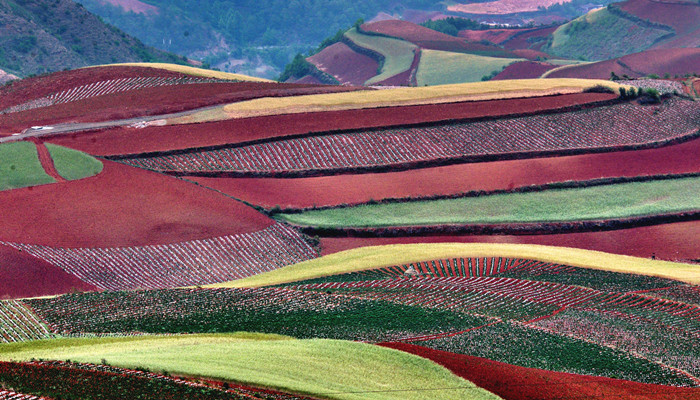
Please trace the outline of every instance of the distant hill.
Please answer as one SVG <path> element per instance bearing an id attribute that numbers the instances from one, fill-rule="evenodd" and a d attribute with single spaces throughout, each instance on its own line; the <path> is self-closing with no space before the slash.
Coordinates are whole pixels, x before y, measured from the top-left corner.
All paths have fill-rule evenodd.
<path id="1" fill-rule="evenodd" d="M 5 83 L 13 80 L 18 79 L 18 77 L 14 75 L 10 74 L 0 69 L 0 85 L 5 84 Z"/>
<path id="2" fill-rule="evenodd" d="M 80 5 L 69 0 L 37 0 L 29 2 L 24 1 L 0 0 L 0 68 L 12 74 L 23 76 L 75 68 L 90 65 L 120 62 L 156 61 L 183 63 L 183 58 L 146 46 L 138 40 L 117 29 L 106 24 L 98 17 L 90 13 Z"/>
<path id="3" fill-rule="evenodd" d="M 561 26 L 552 33 L 547 44 L 541 49 L 545 52 L 568 58 L 576 58 L 594 61 L 610 59 L 651 49 L 661 48 L 700 47 L 700 4 L 696 1 L 629 0 L 619 3 L 614 3 L 605 8 L 592 11 L 581 17 Z"/>

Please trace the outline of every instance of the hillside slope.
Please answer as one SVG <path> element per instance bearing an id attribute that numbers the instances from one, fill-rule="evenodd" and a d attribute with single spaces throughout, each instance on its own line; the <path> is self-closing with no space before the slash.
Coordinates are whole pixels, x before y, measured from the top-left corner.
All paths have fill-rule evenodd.
<path id="1" fill-rule="evenodd" d="M 151 61 L 184 62 L 182 58 L 149 47 L 115 28 L 109 26 L 96 16 L 91 14 L 80 5 L 69 0 L 40 0 L 29 2 L 18 2 L 11 0 L 0 0 L 0 67 L 9 73 L 21 76 L 50 72 L 90 65 L 120 62 Z"/>
<path id="2" fill-rule="evenodd" d="M 629 0 L 624 2 L 612 4 L 605 8 L 592 11 L 587 14 L 560 27 L 552 34 L 548 43 L 542 50 L 561 57 L 585 59 L 594 61 L 614 58 L 655 48 L 696 47 L 700 44 L 700 2 L 663 2 L 644 0 Z"/>

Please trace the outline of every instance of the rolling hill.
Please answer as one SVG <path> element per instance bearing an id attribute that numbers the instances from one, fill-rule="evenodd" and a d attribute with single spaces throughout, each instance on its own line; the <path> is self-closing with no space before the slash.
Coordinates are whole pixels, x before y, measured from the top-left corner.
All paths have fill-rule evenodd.
<path id="1" fill-rule="evenodd" d="M 76 3 L 70 0 L 42 0 L 30 2 L 17 2 L 10 0 L 1 0 L 0 5 L 0 67 L 9 73 L 24 76 L 76 68 L 90 65 L 120 62 L 159 61 L 182 64 L 185 60 L 181 57 L 146 46 L 139 41 L 108 25 Z"/>

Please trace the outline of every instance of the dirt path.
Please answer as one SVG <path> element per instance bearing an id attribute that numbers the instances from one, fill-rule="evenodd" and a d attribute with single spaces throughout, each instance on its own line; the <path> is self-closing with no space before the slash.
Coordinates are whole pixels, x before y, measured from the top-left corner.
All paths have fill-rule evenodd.
<path id="1" fill-rule="evenodd" d="M 39 140 L 34 138 L 30 138 L 30 141 L 36 145 L 38 157 L 41 164 L 47 174 L 53 178 L 58 182 L 67 182 L 67 180 L 60 175 L 56 168 L 52 158 L 49 152 L 44 143 Z"/>

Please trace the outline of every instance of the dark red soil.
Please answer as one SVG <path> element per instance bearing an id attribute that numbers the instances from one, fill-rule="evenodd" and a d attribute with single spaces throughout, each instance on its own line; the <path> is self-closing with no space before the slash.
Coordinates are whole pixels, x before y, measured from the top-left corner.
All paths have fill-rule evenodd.
<path id="1" fill-rule="evenodd" d="M 26 253 L 4 245 L 0 245 L 0 292 L 0 299 L 35 297 L 61 294 L 76 291 L 97 291 L 97 288 L 80 280 L 76 277 L 67 273 L 61 269 Z"/>
<path id="2" fill-rule="evenodd" d="M 677 35 L 684 35 L 700 28 L 700 7 L 697 3 L 693 4 L 685 4 L 669 2 L 664 2 L 648 0 L 630 0 L 615 4 L 621 9 L 644 20 L 647 20 L 665 25 L 670 26 L 674 29 Z"/>
<path id="3" fill-rule="evenodd" d="M 447 166 L 396 172 L 353 175 L 344 175 L 288 179 L 266 178 L 188 178 L 252 203 L 269 208 L 275 205 L 292 208 L 362 203 L 374 199 L 447 195 L 479 190 L 492 191 L 571 180 L 587 180 L 611 177 L 692 173 L 700 171 L 700 138 L 686 143 L 654 149 L 545 158 L 501 161 Z"/>
<path id="4" fill-rule="evenodd" d="M 257 231 L 271 225 L 272 221 L 253 209 L 220 194 L 171 177 L 104 160 L 104 170 L 99 175 L 58 185 L 46 185 L 0 192 L 0 202 L 3 206 L 3 211 L 0 215 L 0 241 L 68 247 L 102 247 L 135 246 L 170 243 Z"/>
<path id="5" fill-rule="evenodd" d="M 52 158 L 49 152 L 44 143 L 36 139 L 31 140 L 36 146 L 39 160 L 43 168 L 47 174 L 56 180 L 56 182 L 66 182 L 67 180 L 60 175 L 56 169 Z"/>
<path id="6" fill-rule="evenodd" d="M 105 95 L 26 111 L 0 115 L 0 130 L 4 130 L 18 132 L 33 125 L 50 125 L 67 122 L 96 122 L 132 118 L 142 116 L 167 114 L 209 106 L 253 99 L 263 97 L 279 97 L 356 90 L 356 88 L 333 86 L 329 86 L 256 82 L 241 82 L 237 83 L 207 83 L 187 84 L 146 88 Z M 130 107 L 123 107 L 126 103 Z"/>
<path id="7" fill-rule="evenodd" d="M 170 150 L 237 143 L 291 135 L 345 129 L 356 129 L 489 116 L 504 116 L 515 113 L 527 113 L 613 99 L 615 95 L 596 93 L 577 94 L 502 100 L 381 108 L 313 113 L 280 115 L 230 120 L 207 123 L 137 129 L 124 127 L 65 135 L 50 139 L 51 143 L 73 148 L 95 155 L 117 155 Z"/>
<path id="8" fill-rule="evenodd" d="M 700 398 L 700 389 L 647 384 L 615 379 L 548 371 L 511 365 L 482 358 L 440 351 L 414 345 L 401 343 L 382 343 L 381 346 L 396 349 L 426 358 L 444 366 L 457 375 L 507 400 L 552 400 L 575 399 L 678 400 L 690 400 Z"/>
<path id="9" fill-rule="evenodd" d="M 291 83 L 302 84 L 312 84 L 319 85 L 323 83 L 317 78 L 313 76 L 309 75 L 308 75 L 296 80 Z"/>
<path id="10" fill-rule="evenodd" d="M 21 104 L 33 99 L 44 97 L 50 94 L 93 83 L 113 79 L 140 77 L 183 77 L 188 76 L 181 73 L 147 67 L 109 66 L 111 67 L 102 67 L 86 68 L 60 72 L 19 80 L 10 85 L 0 87 L 0 110 L 12 106 Z"/>
<path id="11" fill-rule="evenodd" d="M 567 68 L 551 73 L 548 78 L 578 78 L 609 79 L 612 71 L 621 76 L 625 74 L 633 78 L 646 76 L 653 73 L 663 77 L 667 72 L 672 76 L 700 72 L 700 48 L 684 48 L 680 49 L 664 49 L 648 50 L 644 52 L 627 55 L 620 58 Z"/>
<path id="12" fill-rule="evenodd" d="M 700 259 L 700 246 L 698 242 L 700 235 L 700 221 L 690 221 L 627 229 L 599 232 L 591 232 L 545 235 L 503 235 L 483 236 L 473 235 L 381 238 L 321 238 L 322 255 L 332 254 L 341 251 L 367 246 L 416 243 L 442 243 L 446 242 L 469 243 L 509 243 L 532 244 L 577 248 L 648 258 L 654 255 L 659 259 L 686 262 Z"/>
<path id="13" fill-rule="evenodd" d="M 422 52 L 420 48 L 416 48 L 414 51 L 414 57 L 409 69 L 403 72 L 393 76 L 383 81 L 376 83 L 377 85 L 392 86 L 408 86 L 415 85 L 415 78 L 420 61 Z"/>
<path id="14" fill-rule="evenodd" d="M 550 59 L 556 59 L 559 57 L 554 57 L 544 52 L 532 49 L 516 49 L 518 50 L 513 50 L 513 54 L 519 57 L 527 59 L 531 61 L 534 61 Z"/>
<path id="15" fill-rule="evenodd" d="M 463 30 L 458 33 L 459 36 L 468 40 L 476 42 L 483 40 L 489 41 L 496 44 L 499 44 L 509 39 L 520 32 L 528 31 L 525 29 L 490 29 L 488 30 Z"/>
<path id="16" fill-rule="evenodd" d="M 341 84 L 347 84 L 361 86 L 368 80 L 377 74 L 379 65 L 376 60 L 368 56 L 356 52 L 344 43 L 340 42 L 332 45 L 326 48 L 319 53 L 308 58 L 307 60 L 323 71 L 333 76 L 340 81 Z"/>
<path id="17" fill-rule="evenodd" d="M 545 44 L 548 37 L 551 34 L 559 27 L 557 26 L 551 26 L 551 27 L 527 29 L 516 33 L 506 40 L 500 43 L 505 48 L 510 50 L 523 49 L 531 49 L 540 50 L 543 44 Z"/>
<path id="18" fill-rule="evenodd" d="M 542 62 L 527 61 L 523 62 L 518 62 L 510 65 L 492 79 L 493 80 L 522 79 L 531 79 L 538 78 L 547 71 L 557 67 L 556 66 Z"/>
<path id="19" fill-rule="evenodd" d="M 489 55 L 505 57 L 513 57 L 511 53 L 493 45 L 469 42 L 463 39 L 441 33 L 425 27 L 405 21 L 397 20 L 385 20 L 362 25 L 361 28 L 364 31 L 377 33 L 402 39 L 415 44 L 421 48 L 454 52 L 483 53 L 489 53 Z"/>

